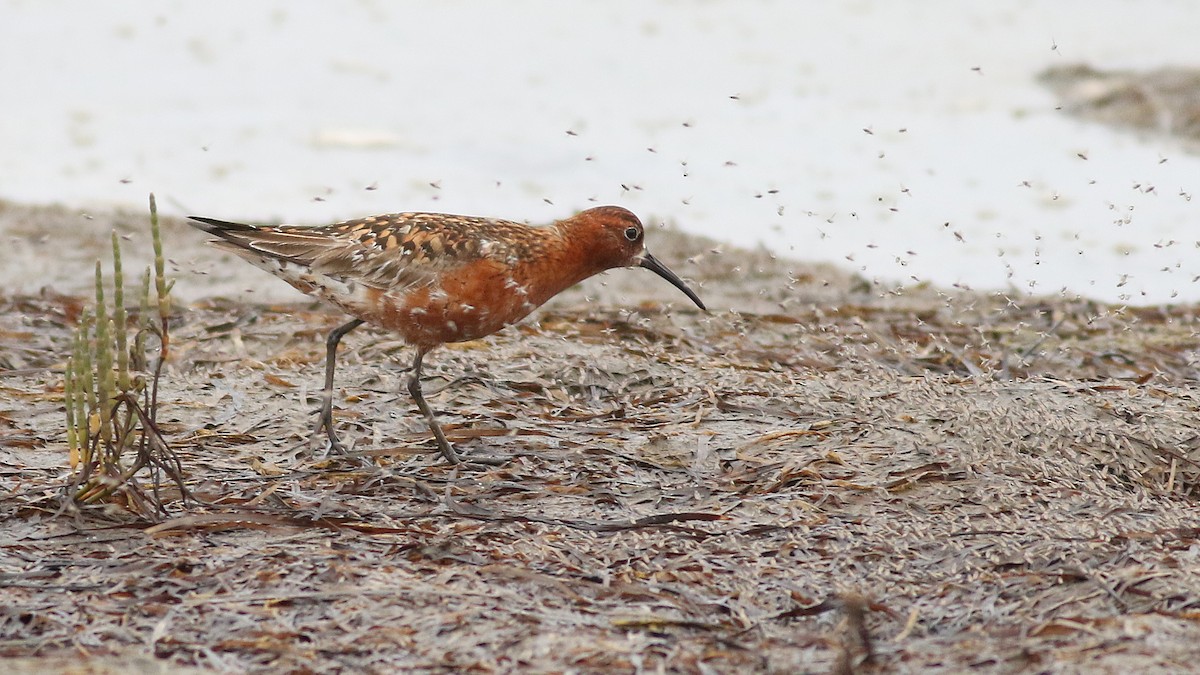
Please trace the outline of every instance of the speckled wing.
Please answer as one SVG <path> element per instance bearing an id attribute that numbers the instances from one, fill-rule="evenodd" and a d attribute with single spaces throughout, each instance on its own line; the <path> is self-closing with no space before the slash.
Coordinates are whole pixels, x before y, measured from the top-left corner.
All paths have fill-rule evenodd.
<path id="1" fill-rule="evenodd" d="M 489 255 L 507 257 L 502 238 L 490 236 L 492 230 L 523 226 L 492 219 L 424 213 L 397 213 L 348 221 L 325 227 L 280 226 L 258 227 L 199 217 L 190 217 L 199 228 L 219 238 L 214 244 L 282 276 L 288 262 L 317 274 L 391 291 L 428 285 L 451 269 Z"/>

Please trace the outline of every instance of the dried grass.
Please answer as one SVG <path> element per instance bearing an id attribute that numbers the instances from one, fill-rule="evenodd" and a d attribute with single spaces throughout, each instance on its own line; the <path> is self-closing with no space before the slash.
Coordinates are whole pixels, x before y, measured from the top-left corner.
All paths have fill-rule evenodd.
<path id="1" fill-rule="evenodd" d="M 430 356 L 428 396 L 459 449 L 513 457 L 502 467 L 475 472 L 442 464 L 401 385 L 406 351 L 388 334 L 364 330 L 349 337 L 339 371 L 339 425 L 356 444 L 350 457 L 312 457 L 305 448 L 323 349 L 320 334 L 342 318 L 306 305 L 278 306 L 211 300 L 172 317 L 172 360 L 157 421 L 177 452 L 197 504 L 158 524 L 97 507 L 57 517 L 56 489 L 66 472 L 58 368 L 80 303 L 65 297 L 0 297 L 0 389 L 1 582 L 0 656 L 47 668 L 66 660 L 119 671 L 163 664 L 231 672 L 590 671 L 771 672 L 893 670 L 1171 671 L 1189 668 L 1200 615 L 1200 540 L 1195 315 L 1191 308 L 1123 310 L 1084 303 L 1034 302 L 923 290 L 877 297 L 819 267 L 804 275 L 748 252 L 742 262 L 760 269 L 761 282 L 707 281 L 701 295 L 713 306 L 739 308 L 706 315 L 651 301 L 630 313 L 612 299 L 642 297 L 643 278 L 616 275 L 569 294 L 527 325 Z M 661 257 L 672 261 L 697 242 L 662 236 Z M 789 284 L 794 302 L 781 309 L 764 289 Z M 711 280 L 703 258 L 693 273 Z"/>

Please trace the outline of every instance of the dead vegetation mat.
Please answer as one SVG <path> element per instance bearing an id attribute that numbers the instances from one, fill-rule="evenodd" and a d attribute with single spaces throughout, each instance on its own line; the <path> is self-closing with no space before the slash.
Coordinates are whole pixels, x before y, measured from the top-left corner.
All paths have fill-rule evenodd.
<path id="1" fill-rule="evenodd" d="M 9 670 L 342 672 L 678 671 L 682 672 L 1175 671 L 1191 667 L 1200 643 L 1200 467 L 1195 318 L 1192 308 L 1129 309 L 1055 300 L 1012 302 L 1003 297 L 917 289 L 897 295 L 823 269 L 801 274 L 756 252 L 733 252 L 697 263 L 711 315 L 652 300 L 628 311 L 609 297 L 639 297 L 616 284 L 573 291 L 526 323 L 483 341 L 439 349 L 428 359 L 426 393 L 460 452 L 509 457 L 499 468 L 450 467 L 440 460 L 403 386 L 408 350 L 388 333 L 362 329 L 345 339 L 338 372 L 338 425 L 352 452 L 328 458 L 307 443 L 322 370 L 323 334 L 344 318 L 310 304 L 207 300 L 179 308 L 158 422 L 184 465 L 191 501 L 175 494 L 163 522 L 138 522 L 119 506 L 66 509 L 61 370 L 81 300 L 52 293 L 0 296 L 0 653 Z"/>

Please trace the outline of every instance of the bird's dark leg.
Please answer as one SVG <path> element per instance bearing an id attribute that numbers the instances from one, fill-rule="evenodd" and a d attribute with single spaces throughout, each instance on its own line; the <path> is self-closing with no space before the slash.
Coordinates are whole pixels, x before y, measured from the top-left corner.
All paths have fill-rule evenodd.
<path id="1" fill-rule="evenodd" d="M 454 449 L 448 441 L 436 420 L 434 415 L 423 396 L 420 383 L 422 361 L 428 349 L 418 348 L 412 367 L 412 371 L 408 383 L 408 391 L 425 417 L 434 436 L 443 457 L 451 464 L 460 464 L 461 460 Z"/>
<path id="2" fill-rule="evenodd" d="M 462 464 L 463 461 L 448 441 L 436 420 L 433 412 L 425 400 L 421 388 L 420 382 L 422 362 L 425 355 L 429 350 L 419 347 L 412 366 L 412 371 L 408 383 L 408 391 L 425 417 L 431 430 L 434 435 L 441 454 L 448 462 L 455 465 Z M 476 457 L 466 459 L 469 464 L 500 465 L 506 461 L 498 458 Z"/>
<path id="3" fill-rule="evenodd" d="M 362 319 L 354 319 L 331 331 L 327 337 L 326 374 L 321 407 L 317 424 L 313 431 L 311 438 L 316 438 L 324 428 L 330 444 L 330 453 L 342 453 L 346 450 L 338 439 L 334 428 L 332 410 L 332 403 L 337 349 L 341 339 L 348 333 L 364 323 Z"/>

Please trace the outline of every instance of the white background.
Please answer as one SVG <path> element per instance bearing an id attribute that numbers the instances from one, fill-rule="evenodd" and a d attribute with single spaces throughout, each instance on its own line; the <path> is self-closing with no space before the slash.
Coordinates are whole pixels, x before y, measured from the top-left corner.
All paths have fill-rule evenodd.
<path id="1" fill-rule="evenodd" d="M 0 0 L 0 197 L 16 201 L 141 207 L 152 190 L 165 211 L 226 218 L 316 223 L 389 211 L 434 210 L 543 222 L 598 203 L 620 203 L 649 218 L 744 246 L 764 245 L 788 257 L 844 264 L 885 285 L 919 280 L 1022 293 L 1061 293 L 1137 303 L 1200 300 L 1200 160 L 1168 138 L 1114 130 L 1067 118 L 1034 77 L 1047 66 L 1084 62 L 1103 69 L 1200 65 L 1200 3 L 1087 1 L 759 2 L 389 2 L 71 2 Z"/>

